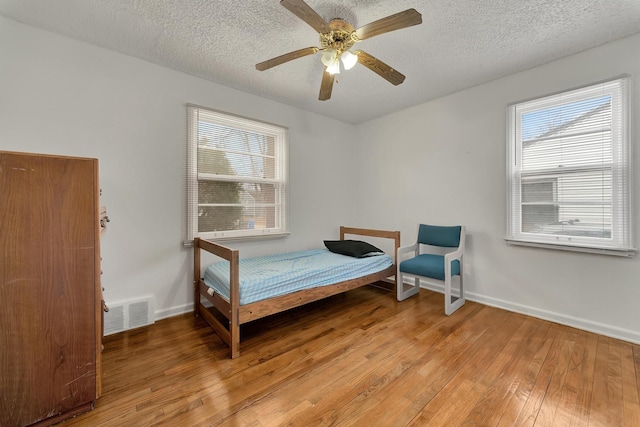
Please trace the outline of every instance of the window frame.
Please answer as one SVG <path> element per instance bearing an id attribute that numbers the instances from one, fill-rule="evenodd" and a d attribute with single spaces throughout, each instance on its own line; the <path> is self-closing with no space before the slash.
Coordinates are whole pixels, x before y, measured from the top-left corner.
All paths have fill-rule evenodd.
<path id="1" fill-rule="evenodd" d="M 504 240 L 509 244 L 625 256 L 633 256 L 637 251 L 633 246 L 632 162 L 629 123 L 629 112 L 630 77 L 625 75 L 616 78 L 508 105 L 507 110 L 507 135 L 506 139 L 507 151 L 507 235 Z M 522 164 L 524 145 L 523 130 L 522 126 L 524 114 L 565 106 L 594 98 L 597 89 L 611 98 L 611 151 L 612 159 L 610 165 L 602 164 L 596 167 L 590 167 L 587 163 L 562 169 L 536 168 L 525 170 Z M 611 193 L 611 230 L 610 237 L 577 236 L 569 233 L 561 234 L 523 231 L 523 206 L 527 206 L 523 200 L 522 186 L 526 184 L 525 179 L 540 180 L 561 177 L 571 178 L 571 174 L 582 173 L 588 170 L 599 170 L 604 172 L 610 167 L 612 184 Z"/>
<path id="2" fill-rule="evenodd" d="M 288 128 L 270 123 L 228 113 L 193 104 L 187 104 L 187 147 L 186 188 L 187 219 L 185 244 L 191 244 L 195 237 L 211 240 L 253 239 L 257 238 L 280 237 L 288 235 L 287 217 L 288 173 Z M 198 214 L 199 210 L 198 185 L 199 181 L 198 168 L 198 142 L 201 136 L 198 129 L 199 116 L 202 111 L 207 117 L 207 121 L 216 125 L 268 136 L 274 138 L 275 178 L 261 178 L 237 175 L 213 175 L 205 173 L 200 173 L 200 178 L 207 177 L 209 181 L 247 183 L 261 183 L 273 185 L 275 189 L 275 196 L 276 200 L 273 205 L 275 209 L 275 226 L 267 228 L 209 231 L 198 232 Z M 239 204 L 244 208 L 244 204 Z"/>

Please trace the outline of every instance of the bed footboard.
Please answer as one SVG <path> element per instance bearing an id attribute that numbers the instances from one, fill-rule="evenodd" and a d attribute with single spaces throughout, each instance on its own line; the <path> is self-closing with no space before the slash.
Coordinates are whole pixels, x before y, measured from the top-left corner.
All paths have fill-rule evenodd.
<path id="1" fill-rule="evenodd" d="M 238 357 L 239 351 L 239 250 L 231 249 L 219 244 L 198 238 L 194 238 L 194 315 L 201 316 L 230 348 L 232 358 Z M 201 276 L 201 249 L 213 254 L 228 261 L 230 266 L 230 297 L 228 301 L 217 294 L 209 294 L 208 289 Z M 221 323 L 202 303 L 201 296 L 208 300 L 228 321 L 228 326 Z"/>
<path id="2" fill-rule="evenodd" d="M 216 243 L 198 238 L 194 238 L 194 315 L 201 316 L 230 348 L 231 358 L 239 356 L 240 336 L 240 324 L 255 320 L 362 286 L 374 283 L 392 276 L 395 276 L 395 286 L 399 286 L 396 274 L 396 253 L 400 245 L 400 232 L 347 227 L 340 226 L 340 240 L 344 240 L 346 235 L 356 235 L 390 239 L 394 241 L 393 265 L 377 273 L 327 286 L 300 291 L 241 306 L 239 304 L 239 251 Z M 201 249 L 228 261 L 230 266 L 230 296 L 229 300 L 214 292 L 205 284 L 201 276 Z M 226 320 L 221 321 L 219 316 L 215 316 L 203 305 L 202 298 L 207 300 Z"/>

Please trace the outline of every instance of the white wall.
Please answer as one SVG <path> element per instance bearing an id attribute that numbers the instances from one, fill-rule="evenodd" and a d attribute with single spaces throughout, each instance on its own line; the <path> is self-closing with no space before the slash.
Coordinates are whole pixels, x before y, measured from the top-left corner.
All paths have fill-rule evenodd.
<path id="1" fill-rule="evenodd" d="M 398 227 L 402 232 L 403 245 L 415 241 L 418 222 L 446 225 L 465 224 L 468 232 L 466 285 L 471 299 L 640 343 L 640 256 L 628 258 L 509 246 L 503 240 L 506 228 L 506 104 L 572 88 L 629 73 L 632 77 L 632 126 L 634 130 L 632 144 L 635 155 L 634 198 L 640 201 L 640 160 L 637 138 L 640 122 L 640 81 L 640 35 L 631 37 L 417 106 L 358 126 L 359 156 L 362 170 L 358 196 L 358 216 L 367 217 L 369 226 Z M 639 243 L 637 208 L 633 219 L 636 247 Z"/>
<path id="2" fill-rule="evenodd" d="M 182 247 L 185 204 L 183 198 L 186 126 L 186 103 L 193 103 L 289 127 L 290 161 L 290 237 L 232 246 L 241 247 L 243 256 L 316 247 L 325 239 L 338 238 L 338 225 L 354 225 L 353 188 L 344 184 L 354 182 L 355 127 L 120 54 L 29 27 L 0 16 L 0 150 L 94 157 L 99 159 L 102 199 L 111 221 L 102 242 L 103 280 L 107 304 L 151 295 L 155 297 L 157 319 L 192 309 L 191 272 L 191 249 Z"/>

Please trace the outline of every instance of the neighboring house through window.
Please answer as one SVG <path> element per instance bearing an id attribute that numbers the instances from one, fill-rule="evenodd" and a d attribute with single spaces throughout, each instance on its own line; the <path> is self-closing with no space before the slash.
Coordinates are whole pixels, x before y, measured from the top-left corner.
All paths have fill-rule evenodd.
<path id="1" fill-rule="evenodd" d="M 629 133 L 628 128 L 628 78 L 625 77 L 558 94 L 510 105 L 508 109 L 508 230 L 507 241 L 513 243 L 627 255 L 634 253 L 631 226 Z"/>
<path id="2" fill-rule="evenodd" d="M 187 241 L 197 237 L 215 239 L 281 235 L 286 233 L 287 145 L 287 129 L 282 127 L 215 111 L 194 105 L 187 105 L 188 113 L 187 217 Z"/>

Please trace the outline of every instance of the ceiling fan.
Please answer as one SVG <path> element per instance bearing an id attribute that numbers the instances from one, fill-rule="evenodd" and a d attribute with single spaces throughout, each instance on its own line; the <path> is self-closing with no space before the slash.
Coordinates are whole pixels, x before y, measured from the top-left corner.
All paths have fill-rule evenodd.
<path id="1" fill-rule="evenodd" d="M 320 34 L 320 47 L 309 47 L 290 52 L 257 64 L 255 69 L 263 71 L 292 60 L 322 52 L 321 61 L 325 65 L 319 95 L 319 100 L 326 100 L 330 99 L 335 77 L 340 71 L 340 60 L 346 70 L 350 69 L 358 62 L 379 75 L 394 85 L 399 85 L 404 81 L 405 76 L 393 68 L 369 54 L 361 50 L 353 52 L 349 50 L 354 44 L 375 36 L 422 23 L 422 16 L 414 9 L 408 9 L 373 22 L 356 29 L 349 23 L 339 18 L 327 22 L 316 12 L 302 0 L 281 0 L 280 4 L 304 21 Z"/>

